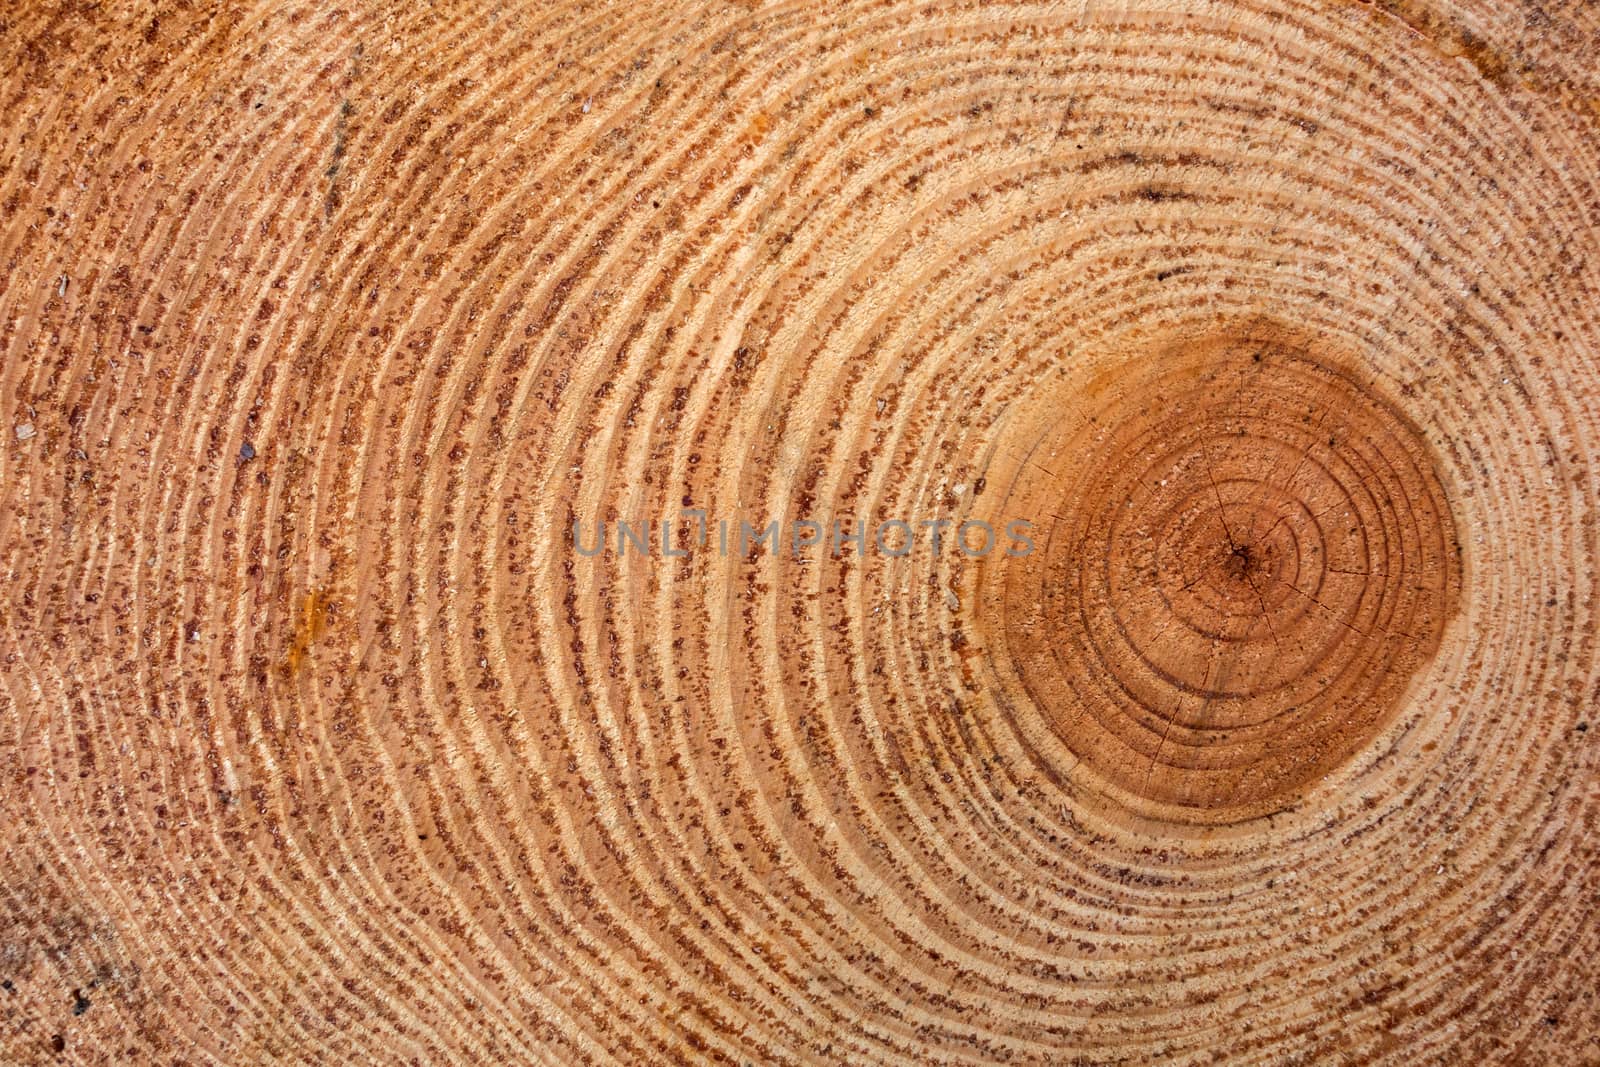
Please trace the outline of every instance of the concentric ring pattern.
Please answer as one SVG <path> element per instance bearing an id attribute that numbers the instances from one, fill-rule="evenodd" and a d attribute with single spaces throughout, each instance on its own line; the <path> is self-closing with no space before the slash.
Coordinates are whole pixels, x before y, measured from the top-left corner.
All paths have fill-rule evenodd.
<path id="1" fill-rule="evenodd" d="M 0 131 L 0 1058 L 8 1062 L 1067 1063 L 1600 1063 L 1596 586 L 1600 356 L 1600 26 L 1587 3 L 1317 2 L 387 5 L 14 5 L 2 15 Z M 717 523 L 864 523 L 866 553 L 717 550 Z M 921 523 L 1030 523 L 1031 554 L 934 549 Z M 578 550 L 597 524 L 667 520 L 688 553 Z M 871 532 L 902 520 L 917 534 L 909 554 L 876 552 Z"/>
<path id="2" fill-rule="evenodd" d="M 1048 390 L 1039 414 L 1007 428 L 1018 462 L 1002 507 L 1046 520 L 1044 550 L 1011 567 L 992 596 L 990 643 L 1013 649 L 1025 691 L 1088 770 L 1151 801 L 1193 809 L 1183 815 L 1233 819 L 1282 806 L 1283 798 L 1367 743 L 1438 646 L 1459 592 L 1460 544 L 1424 438 L 1348 372 L 1274 338 L 1256 322 L 1253 334 L 1186 340 L 1088 375 L 1073 388 Z"/>

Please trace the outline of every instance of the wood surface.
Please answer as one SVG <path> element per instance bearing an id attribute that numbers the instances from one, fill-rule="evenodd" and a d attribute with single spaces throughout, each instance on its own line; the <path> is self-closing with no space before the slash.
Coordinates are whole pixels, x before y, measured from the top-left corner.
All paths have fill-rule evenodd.
<path id="1" fill-rule="evenodd" d="M 0 8 L 0 1054 L 3 1064 L 1600 1064 L 1600 137 L 1600 7 L 1587 0 L 1080 0 L 1033 3 L 9 2 Z M 914 543 L 909 554 L 721 550 L 688 541 L 687 509 L 718 522 L 1031 523 L 1030 553 Z M 667 520 L 687 556 L 617 551 L 614 523 Z M 594 556 L 577 551 L 601 522 L 614 540 Z"/>

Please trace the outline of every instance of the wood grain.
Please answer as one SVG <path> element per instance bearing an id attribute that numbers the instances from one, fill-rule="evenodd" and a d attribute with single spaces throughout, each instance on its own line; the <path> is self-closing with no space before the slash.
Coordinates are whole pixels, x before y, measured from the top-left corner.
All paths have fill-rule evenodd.
<path id="1" fill-rule="evenodd" d="M 983 3 L 85 3 L 16 2 L 0 10 L 0 1052 L 4 1063 L 1600 1064 L 1600 648 L 1600 15 L 1588 0 L 1092 0 Z M 578 553 L 571 527 L 682 518 L 689 508 L 716 522 L 1031 522 L 1033 553 L 751 551 L 615 552 Z"/>

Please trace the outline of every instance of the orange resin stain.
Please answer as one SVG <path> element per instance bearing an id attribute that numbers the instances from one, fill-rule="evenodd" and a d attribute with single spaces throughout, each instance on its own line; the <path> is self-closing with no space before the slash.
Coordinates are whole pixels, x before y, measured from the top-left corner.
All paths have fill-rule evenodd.
<path id="1" fill-rule="evenodd" d="M 315 589 L 302 597 L 300 614 L 283 665 L 286 674 L 295 675 L 312 646 L 325 633 L 330 600 L 327 590 Z"/>

